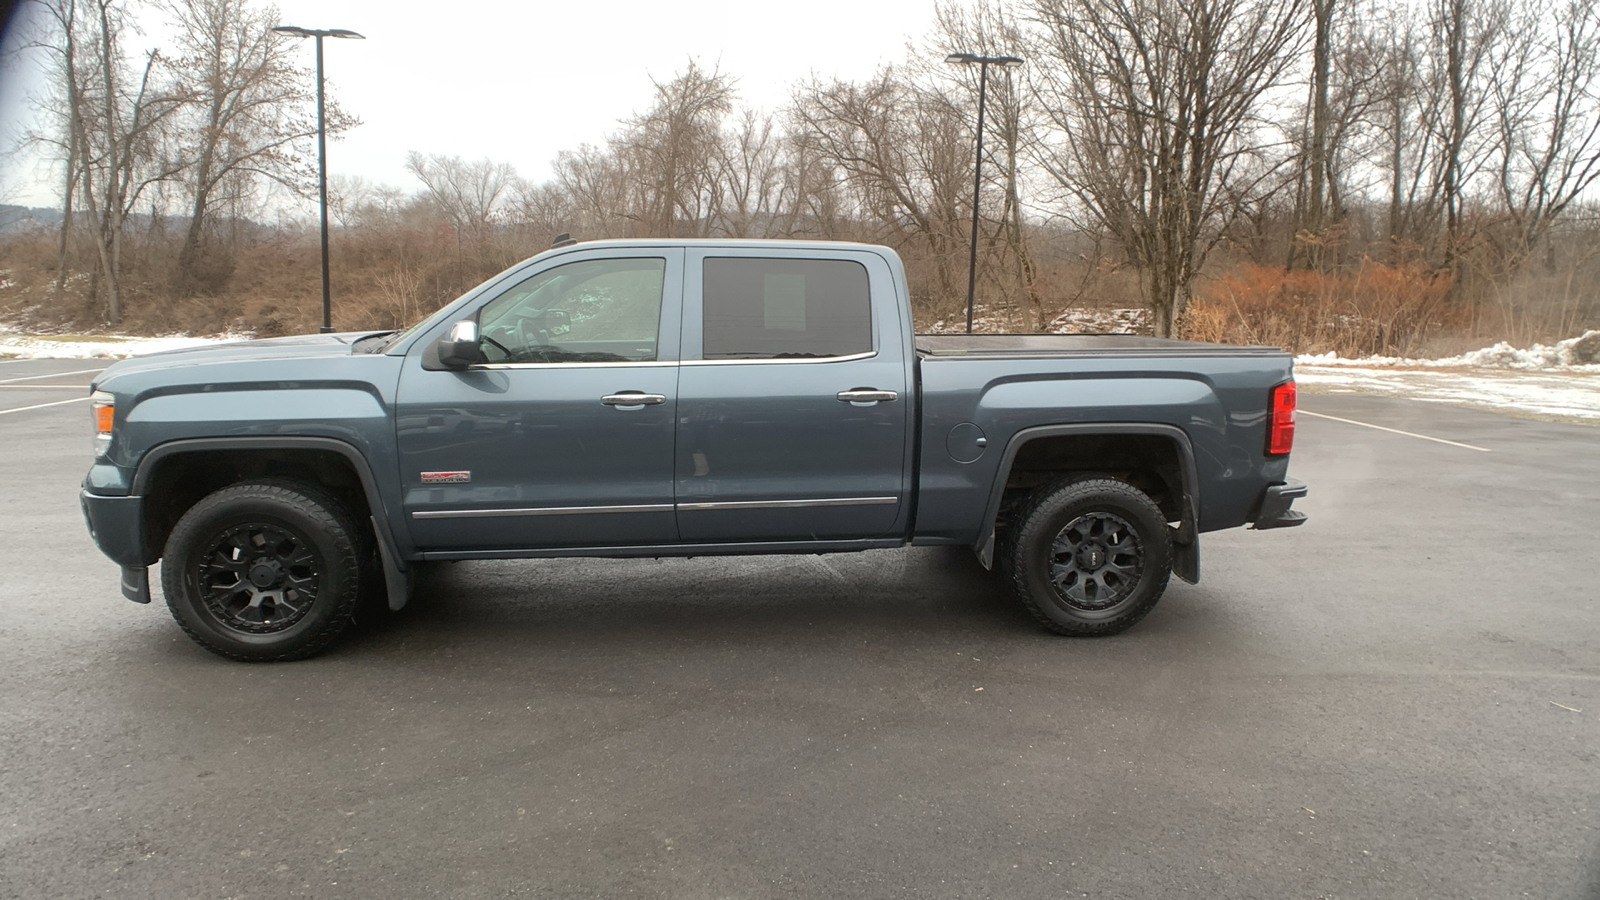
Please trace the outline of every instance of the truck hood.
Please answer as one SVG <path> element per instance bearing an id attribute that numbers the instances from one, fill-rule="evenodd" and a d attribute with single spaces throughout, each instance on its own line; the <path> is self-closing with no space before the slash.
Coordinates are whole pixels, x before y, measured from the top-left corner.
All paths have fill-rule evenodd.
<path id="1" fill-rule="evenodd" d="M 317 334 L 221 343 L 191 348 L 165 351 L 119 361 L 106 369 L 95 381 L 96 386 L 113 378 L 134 373 L 220 363 L 272 360 L 295 360 L 350 355 L 354 341 L 374 332 L 351 332 L 332 334 Z"/>

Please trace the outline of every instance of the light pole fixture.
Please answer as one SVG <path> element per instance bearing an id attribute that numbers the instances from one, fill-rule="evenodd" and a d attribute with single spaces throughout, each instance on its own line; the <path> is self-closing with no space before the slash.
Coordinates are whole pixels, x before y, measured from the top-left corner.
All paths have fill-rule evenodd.
<path id="1" fill-rule="evenodd" d="M 329 267 L 329 246 L 324 98 L 323 41 L 324 37 L 358 39 L 364 39 L 363 35 L 347 29 L 311 29 L 294 26 L 275 26 L 272 31 L 300 37 L 314 37 L 316 41 L 317 117 L 321 258 L 323 317 L 320 333 L 332 333 Z"/>
<path id="2" fill-rule="evenodd" d="M 946 63 L 962 65 L 978 65 L 980 69 L 977 139 L 969 262 L 969 285 L 967 301 L 966 332 L 972 334 L 973 323 L 979 214 L 979 198 L 981 187 L 981 175 L 987 70 L 990 65 L 1009 68 L 1021 65 L 1025 60 L 1015 56 L 985 56 L 966 52 L 950 53 L 946 59 Z"/>

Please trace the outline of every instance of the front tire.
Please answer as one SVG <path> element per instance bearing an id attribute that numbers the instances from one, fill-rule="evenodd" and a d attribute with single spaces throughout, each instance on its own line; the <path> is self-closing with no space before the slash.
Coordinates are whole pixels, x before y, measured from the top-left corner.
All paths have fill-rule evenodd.
<path id="1" fill-rule="evenodd" d="M 1158 507 L 1147 495 L 1123 481 L 1107 478 L 1092 478 L 1057 482 L 1040 489 L 1022 510 L 1010 549 L 1010 576 L 1015 594 L 1046 630 L 1069 635 L 1109 635 L 1124 631 L 1145 617 L 1161 598 L 1169 580 L 1172 557 L 1170 531 Z"/>
<path id="2" fill-rule="evenodd" d="M 210 651 L 238 661 L 275 661 L 308 658 L 334 643 L 350 626 L 360 598 L 363 545 L 358 524 L 340 502 L 314 486 L 296 481 L 273 479 L 234 485 L 218 490 L 199 501 L 180 518 L 167 541 L 162 564 L 162 586 L 174 618 L 189 636 Z"/>

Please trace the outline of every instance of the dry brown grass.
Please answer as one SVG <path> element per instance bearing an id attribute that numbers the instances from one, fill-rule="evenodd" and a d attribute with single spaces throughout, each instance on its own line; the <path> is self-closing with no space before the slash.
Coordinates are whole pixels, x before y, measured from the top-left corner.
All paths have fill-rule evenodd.
<path id="1" fill-rule="evenodd" d="M 1392 266 L 1365 260 L 1358 266 L 1330 273 L 1243 264 L 1202 284 L 1185 316 L 1185 333 L 1195 339 L 1278 346 L 1299 352 L 1335 351 L 1346 356 L 1381 355 L 1415 355 L 1440 335 L 1458 333 L 1471 323 L 1471 308 L 1449 301 L 1450 278 L 1419 265 Z"/>
<path id="2" fill-rule="evenodd" d="M 1468 299 L 1452 298 L 1450 279 L 1421 263 L 1392 265 L 1363 258 L 1326 274 L 1221 259 L 1198 285 L 1182 326 L 1195 339 L 1280 346 L 1299 352 L 1336 351 L 1344 355 L 1445 355 L 1503 340 L 1549 343 L 1600 325 L 1595 253 L 1585 253 L 1515 278 L 1477 279 Z M 320 262 L 316 230 L 257 229 L 215 263 L 229 274 L 219 291 L 185 296 L 171 288 L 176 236 L 155 229 L 130 236 L 125 284 L 127 315 L 114 331 L 141 334 L 249 332 L 262 336 L 312 332 L 321 324 Z M 477 247 L 462 244 L 448 225 L 421 217 L 335 232 L 331 246 L 333 325 L 341 330 L 400 328 L 430 313 L 507 265 L 546 249 L 551 235 L 504 229 Z M 39 232 L 7 236 L 0 246 L 0 321 L 38 331 L 106 332 L 86 246 L 74 249 L 74 271 L 56 295 L 56 235 Z M 1117 262 L 1096 243 L 1042 235 L 1036 243 L 1034 288 L 1046 323 L 1068 308 L 1142 307 L 1138 272 Z M 946 262 L 947 290 L 939 290 L 936 260 L 907 258 L 916 329 L 965 319 L 966 256 Z M 983 272 L 976 299 L 986 318 L 981 330 L 1035 331 L 1040 310 L 1017 287 L 1013 270 L 997 264 Z"/>

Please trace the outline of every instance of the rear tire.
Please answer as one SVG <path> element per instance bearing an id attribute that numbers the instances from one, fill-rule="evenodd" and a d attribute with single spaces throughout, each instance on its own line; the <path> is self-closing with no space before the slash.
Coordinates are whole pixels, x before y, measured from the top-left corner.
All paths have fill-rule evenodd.
<path id="1" fill-rule="evenodd" d="M 1125 482 L 1107 477 L 1058 481 L 1037 491 L 1019 514 L 1009 553 L 1009 576 L 1016 596 L 1045 628 L 1058 634 L 1096 636 L 1120 633 L 1140 621 L 1162 597 L 1170 576 L 1172 553 L 1169 529 L 1158 507 L 1148 496 Z"/>
<path id="2" fill-rule="evenodd" d="M 211 652 L 239 661 L 277 661 L 307 658 L 330 646 L 348 630 L 361 597 L 366 544 L 357 521 L 339 501 L 311 484 L 285 479 L 271 479 L 234 485 L 209 494 L 186 512 L 171 531 L 162 560 L 162 586 L 174 618 L 189 636 Z"/>

